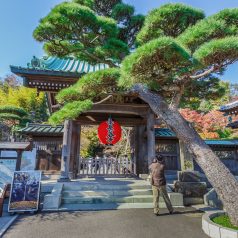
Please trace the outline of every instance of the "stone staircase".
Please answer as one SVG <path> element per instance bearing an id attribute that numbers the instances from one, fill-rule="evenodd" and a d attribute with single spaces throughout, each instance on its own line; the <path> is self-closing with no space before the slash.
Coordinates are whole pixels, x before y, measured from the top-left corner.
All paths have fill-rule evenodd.
<path id="1" fill-rule="evenodd" d="M 82 179 L 72 182 L 67 183 L 63 183 L 61 190 L 61 201 L 58 210 L 98 210 L 115 209 L 138 208 L 153 208 L 153 199 L 151 187 L 148 181 L 135 178 L 112 178 L 98 177 L 100 178 L 88 179 Z M 178 207 L 183 207 L 183 196 L 179 193 L 173 193 L 168 186 L 169 194 L 173 206 Z M 166 207 L 163 199 L 161 196 L 160 203 L 160 207 L 162 208 Z M 45 210 L 50 210 L 48 206 L 44 206 Z"/>
<path id="2" fill-rule="evenodd" d="M 43 171 L 42 174 L 41 180 L 43 181 L 52 180 L 56 180 L 60 178 L 60 171 Z"/>

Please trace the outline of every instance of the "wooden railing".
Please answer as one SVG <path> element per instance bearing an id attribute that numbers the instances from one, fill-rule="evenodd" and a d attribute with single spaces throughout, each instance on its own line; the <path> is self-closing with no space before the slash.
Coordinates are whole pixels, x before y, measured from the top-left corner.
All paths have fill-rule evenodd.
<path id="1" fill-rule="evenodd" d="M 127 175 L 132 174 L 133 168 L 133 164 L 132 164 L 130 159 L 125 157 L 121 158 L 114 158 L 110 157 L 112 158 L 85 158 L 87 159 L 81 158 L 79 160 L 79 174 L 82 175 Z"/>

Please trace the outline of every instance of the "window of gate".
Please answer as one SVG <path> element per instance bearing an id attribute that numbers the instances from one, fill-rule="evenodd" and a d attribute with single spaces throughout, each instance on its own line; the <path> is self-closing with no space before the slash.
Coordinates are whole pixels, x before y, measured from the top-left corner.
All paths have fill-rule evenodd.
<path id="1" fill-rule="evenodd" d="M 129 158 L 127 157 L 116 158 L 112 157 L 107 158 L 107 157 L 101 158 L 103 157 L 98 157 L 94 158 L 80 158 L 79 161 L 79 175 L 127 175 L 132 174 L 133 168 L 133 164 Z"/>

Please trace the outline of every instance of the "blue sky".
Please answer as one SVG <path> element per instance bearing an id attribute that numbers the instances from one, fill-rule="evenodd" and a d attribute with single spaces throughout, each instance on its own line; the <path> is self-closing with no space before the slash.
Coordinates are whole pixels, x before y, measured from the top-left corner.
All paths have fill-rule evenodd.
<path id="1" fill-rule="evenodd" d="M 45 16 L 50 10 L 50 9 L 63 0 L 1 0 L 0 17 L 0 77 L 2 77 L 8 73 L 9 73 L 9 65 L 24 66 L 30 61 L 33 55 L 40 57 L 44 55 L 41 44 L 37 43 L 32 36 L 33 31 L 38 24 L 39 19 Z M 152 9 L 158 7 L 163 4 L 171 2 L 180 2 L 194 6 L 203 9 L 207 15 L 213 14 L 225 8 L 231 8 L 238 7 L 238 0 L 179 0 L 181 1 L 174 0 L 170 1 L 164 0 L 126 0 L 124 1 L 135 6 L 137 12 L 145 14 Z M 238 83 L 238 63 L 229 67 L 222 79 Z"/>

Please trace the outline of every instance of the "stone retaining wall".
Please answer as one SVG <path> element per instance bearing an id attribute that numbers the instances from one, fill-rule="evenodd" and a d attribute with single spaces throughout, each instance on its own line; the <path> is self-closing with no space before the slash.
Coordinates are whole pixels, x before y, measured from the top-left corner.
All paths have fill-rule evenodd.
<path id="1" fill-rule="evenodd" d="M 214 238 L 238 238 L 238 230 L 235 230 L 228 228 L 223 227 L 213 222 L 212 221 L 211 219 L 217 216 L 225 214 L 225 212 L 223 211 L 216 211 L 218 212 L 214 212 L 206 213 L 202 218 L 202 228 L 203 230 L 209 237 Z"/>

